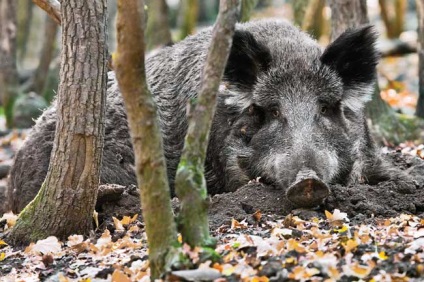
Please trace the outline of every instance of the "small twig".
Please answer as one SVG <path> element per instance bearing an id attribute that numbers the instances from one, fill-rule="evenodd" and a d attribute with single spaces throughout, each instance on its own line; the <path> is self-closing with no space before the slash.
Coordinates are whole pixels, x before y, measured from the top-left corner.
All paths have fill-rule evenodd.
<path id="1" fill-rule="evenodd" d="M 33 3 L 37 5 L 47 13 L 56 23 L 60 25 L 61 23 L 61 19 L 60 4 L 61 3 L 56 0 L 33 0 Z"/>

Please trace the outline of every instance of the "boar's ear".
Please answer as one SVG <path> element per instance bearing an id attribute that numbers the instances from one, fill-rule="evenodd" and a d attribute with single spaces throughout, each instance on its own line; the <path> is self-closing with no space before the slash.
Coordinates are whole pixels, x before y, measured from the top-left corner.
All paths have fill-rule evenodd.
<path id="1" fill-rule="evenodd" d="M 375 47 L 377 35 L 372 26 L 368 25 L 363 27 L 348 30 L 342 34 L 332 43 L 325 50 L 321 57 L 321 62 L 335 71 L 341 77 L 345 91 L 344 103 L 354 111 L 363 107 L 365 102 L 371 99 L 372 90 L 375 82 L 375 68 L 378 62 L 379 54 Z"/>
<path id="2" fill-rule="evenodd" d="M 233 41 L 230 53 L 224 73 L 224 80 L 234 84 L 243 89 L 249 89 L 256 83 L 258 75 L 260 71 L 266 71 L 269 67 L 271 60 L 271 56 L 268 48 L 264 45 L 257 42 L 253 35 L 249 31 L 236 30 L 233 37 Z"/>

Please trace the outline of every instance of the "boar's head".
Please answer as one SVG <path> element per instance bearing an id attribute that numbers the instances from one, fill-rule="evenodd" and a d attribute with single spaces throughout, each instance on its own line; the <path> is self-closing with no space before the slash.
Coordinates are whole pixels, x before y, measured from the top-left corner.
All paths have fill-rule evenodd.
<path id="1" fill-rule="evenodd" d="M 289 197 L 301 206 L 317 205 L 329 192 L 325 184 L 346 182 L 354 162 L 354 157 L 350 152 L 357 138 L 362 138 L 355 132 L 355 123 L 363 123 L 363 106 L 371 97 L 374 85 L 375 72 L 378 56 L 374 46 L 376 35 L 371 26 L 365 26 L 360 28 L 346 31 L 322 52 L 317 44 L 297 42 L 288 38 L 282 40 L 257 36 L 245 30 L 238 30 L 235 34 L 232 48 L 221 87 L 208 150 L 207 173 L 209 191 L 214 194 L 224 187 L 228 191 L 234 190 L 259 176 L 262 182 L 278 189 L 284 189 Z M 309 188 L 317 190 L 317 199 L 303 202 L 295 198 L 308 193 Z"/>

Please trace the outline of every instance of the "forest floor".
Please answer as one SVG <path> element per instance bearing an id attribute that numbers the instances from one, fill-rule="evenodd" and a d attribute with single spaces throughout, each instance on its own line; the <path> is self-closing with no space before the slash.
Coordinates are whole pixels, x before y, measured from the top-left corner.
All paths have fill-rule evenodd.
<path id="1" fill-rule="evenodd" d="M 232 193 L 212 196 L 209 214 L 212 235 L 219 240 L 214 253 L 207 249 L 182 247 L 182 251 L 187 258 L 187 270 L 172 270 L 165 279 L 172 281 L 384 281 L 424 281 L 424 175 L 423 146 L 403 145 L 388 153 L 388 159 L 416 180 L 416 188 L 408 191 L 398 191 L 392 182 L 384 182 L 376 186 L 362 185 L 347 187 L 332 184 L 330 197 L 319 207 L 312 210 L 294 209 L 279 190 L 272 190 L 255 181 Z M 138 189 L 134 186 L 116 188 L 119 193 L 110 198 L 107 193 L 100 197 L 96 208 L 99 225 L 88 238 L 78 235 L 70 236 L 65 242 L 60 242 L 54 237 L 36 242 L 22 249 L 15 249 L 0 240 L 0 281 L 149 281 L 147 242 L 140 211 Z M 7 158 L 20 144 L 25 132 L 3 137 L 1 157 Z M 0 221 L 0 235 L 12 227 L 16 219 L 16 215 L 6 213 Z M 174 210 L 178 213 L 178 201 L 173 199 Z M 110 186 L 101 186 L 106 192 Z"/>

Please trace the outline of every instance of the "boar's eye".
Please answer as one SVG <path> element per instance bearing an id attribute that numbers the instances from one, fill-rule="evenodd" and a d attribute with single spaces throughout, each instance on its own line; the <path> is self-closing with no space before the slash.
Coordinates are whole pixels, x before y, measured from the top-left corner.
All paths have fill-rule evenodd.
<path id="1" fill-rule="evenodd" d="M 327 114 L 328 112 L 328 106 L 322 105 L 320 108 L 320 113 L 323 114 Z"/>
<path id="2" fill-rule="evenodd" d="M 280 117 L 281 114 L 279 110 L 278 109 L 274 109 L 273 111 L 272 109 L 272 114 L 274 118 L 276 118 Z"/>

